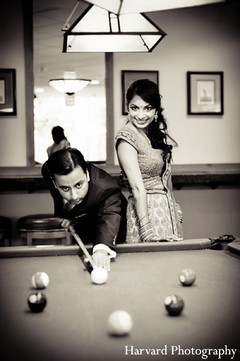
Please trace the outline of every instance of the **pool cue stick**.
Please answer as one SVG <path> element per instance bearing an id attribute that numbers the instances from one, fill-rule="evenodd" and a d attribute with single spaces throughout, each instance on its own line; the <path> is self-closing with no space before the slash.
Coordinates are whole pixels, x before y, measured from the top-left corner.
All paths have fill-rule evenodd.
<path id="1" fill-rule="evenodd" d="M 81 249 L 85 255 L 87 259 L 90 263 L 93 269 L 94 268 L 96 267 L 94 263 L 92 258 L 86 248 L 78 234 L 75 232 L 74 228 L 70 223 L 68 220 L 64 220 L 61 225 L 65 230 L 69 230 L 72 235 L 77 243 L 78 245 Z"/>

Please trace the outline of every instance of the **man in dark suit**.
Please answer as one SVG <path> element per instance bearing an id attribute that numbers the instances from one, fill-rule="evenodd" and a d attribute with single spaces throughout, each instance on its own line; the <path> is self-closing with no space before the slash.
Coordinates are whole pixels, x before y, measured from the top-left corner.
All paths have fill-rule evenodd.
<path id="1" fill-rule="evenodd" d="M 71 220 L 76 231 L 84 243 L 93 244 L 93 260 L 97 266 L 109 269 L 110 262 L 110 258 L 116 257 L 115 244 L 125 242 L 126 232 L 126 201 L 116 180 L 106 172 L 90 163 L 86 162 L 82 154 L 79 150 L 72 148 L 60 150 L 52 154 L 42 167 L 42 175 L 49 187 L 54 203 L 54 210 L 55 216 L 65 218 Z"/>

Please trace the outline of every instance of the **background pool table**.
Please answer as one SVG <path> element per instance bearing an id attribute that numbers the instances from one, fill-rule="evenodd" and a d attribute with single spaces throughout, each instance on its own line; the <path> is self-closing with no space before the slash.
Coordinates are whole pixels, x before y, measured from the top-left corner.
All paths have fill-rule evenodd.
<path id="1" fill-rule="evenodd" d="M 240 351 L 239 325 L 240 321 L 240 257 L 227 250 L 218 250 L 208 249 L 208 241 L 203 241 L 198 249 L 191 249 L 195 240 L 187 242 L 190 249 L 180 249 L 164 248 L 148 245 L 145 253 L 143 247 L 138 248 L 123 246 L 119 246 L 117 260 L 111 264 L 111 270 L 107 283 L 103 285 L 92 285 L 89 274 L 82 263 L 79 250 L 76 246 L 58 246 L 46 248 L 33 247 L 13 250 L 8 254 L 3 249 L 0 262 L 1 286 L 0 306 L 1 314 L 1 335 L 0 360 L 7 361 L 79 361 L 94 360 L 99 361 L 138 360 L 201 360 L 201 356 L 187 355 L 171 355 L 171 347 L 178 344 L 183 349 L 201 349 L 211 348 L 218 349 L 226 347 L 238 349 L 234 359 L 239 359 Z M 29 311 L 26 298 L 32 292 L 31 277 L 37 271 L 46 271 L 51 279 L 47 289 L 43 290 L 48 300 L 47 306 L 41 314 L 34 314 Z M 131 315 L 134 323 L 130 336 L 122 337 L 111 337 L 107 331 L 107 318 L 111 312 L 119 309 L 127 310 Z M 182 297 L 185 303 L 185 308 L 180 316 L 172 317 L 167 314 L 164 305 L 165 296 L 175 294 Z M 183 287 L 178 280 L 178 273 L 184 268 L 192 268 L 197 274 L 196 283 L 191 287 Z M 157 350 L 165 347 L 166 355 L 124 355 L 126 346 L 138 352 L 140 348 Z M 209 356 L 207 360 L 218 360 L 217 356 Z M 221 359 L 231 360 L 229 356 Z"/>

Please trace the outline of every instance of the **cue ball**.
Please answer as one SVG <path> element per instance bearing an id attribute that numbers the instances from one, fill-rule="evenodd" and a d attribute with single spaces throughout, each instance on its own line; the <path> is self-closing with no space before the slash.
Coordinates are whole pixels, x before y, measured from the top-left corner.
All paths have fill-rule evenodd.
<path id="1" fill-rule="evenodd" d="M 171 295 L 166 297 L 164 303 L 167 311 L 169 315 L 174 316 L 176 316 L 180 315 L 184 307 L 184 303 L 181 297 L 176 295 Z"/>
<path id="2" fill-rule="evenodd" d="M 181 284 L 185 286 L 189 286 L 193 285 L 196 279 L 196 276 L 194 271 L 190 269 L 185 269 L 181 271 L 179 275 L 179 280 Z"/>
<path id="3" fill-rule="evenodd" d="M 106 282 L 108 278 L 108 271 L 105 269 L 101 267 L 97 267 L 93 269 L 91 273 L 91 279 L 94 284 L 102 284 Z"/>
<path id="4" fill-rule="evenodd" d="M 32 284 L 34 288 L 38 289 L 42 289 L 46 288 L 49 284 L 49 277 L 47 273 L 43 272 L 36 272 L 32 277 Z"/>
<path id="5" fill-rule="evenodd" d="M 108 319 L 108 333 L 114 336 L 125 336 L 129 334 L 132 328 L 133 324 L 132 318 L 128 312 L 122 310 L 118 310 L 111 313 Z"/>
<path id="6" fill-rule="evenodd" d="M 35 292 L 30 294 L 27 301 L 30 309 L 33 313 L 39 313 L 43 311 L 46 306 L 47 302 L 47 298 L 46 297 L 43 293 L 39 291 L 40 292 Z"/>

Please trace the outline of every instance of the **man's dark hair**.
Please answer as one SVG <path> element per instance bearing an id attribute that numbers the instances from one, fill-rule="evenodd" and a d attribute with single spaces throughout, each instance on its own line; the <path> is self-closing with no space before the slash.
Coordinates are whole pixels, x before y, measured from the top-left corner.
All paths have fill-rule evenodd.
<path id="1" fill-rule="evenodd" d="M 87 171 L 87 163 L 84 158 L 82 154 L 78 149 L 73 148 L 69 148 L 67 149 L 62 149 L 53 153 L 49 158 L 47 162 L 48 166 L 48 169 L 52 178 L 54 177 L 54 174 L 61 175 L 66 175 L 73 171 L 76 167 L 80 166 L 83 170 L 85 174 Z"/>

